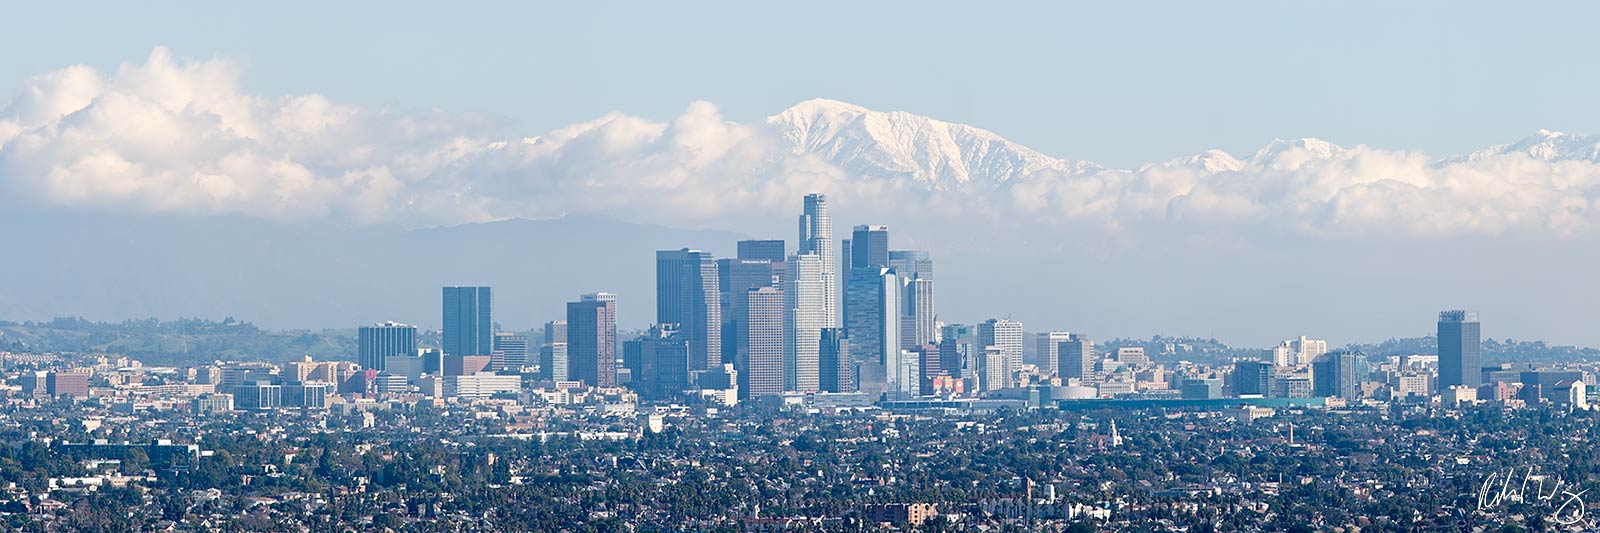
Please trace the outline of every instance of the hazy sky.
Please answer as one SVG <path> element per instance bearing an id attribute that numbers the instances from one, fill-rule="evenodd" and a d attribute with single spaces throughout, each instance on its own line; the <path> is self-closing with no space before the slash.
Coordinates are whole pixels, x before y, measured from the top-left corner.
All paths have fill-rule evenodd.
<path id="1" fill-rule="evenodd" d="M 346 283 L 383 266 L 338 261 L 339 235 L 509 219 L 604 214 L 633 222 L 793 239 L 800 196 L 815 191 L 831 195 L 838 238 L 854 223 L 890 224 L 896 247 L 929 249 L 940 263 L 940 315 L 958 322 L 1013 315 L 1034 331 L 1066 328 L 1099 336 L 1186 333 L 1262 345 L 1300 334 L 1349 341 L 1427 333 L 1437 309 L 1476 308 L 1486 317 L 1485 335 L 1600 344 L 1591 309 L 1600 289 L 1591 279 L 1600 237 L 1600 59 L 1592 35 L 1600 4 L 1478 5 L 1466 2 L 1296 3 L 1107 2 L 1092 6 L 903 3 L 460 5 L 324 4 L 77 4 L 54 2 L 11 7 L 0 37 L 0 190 L 0 223 L 96 233 L 140 227 L 139 215 L 171 216 L 167 231 L 201 229 L 228 215 L 272 221 L 236 237 L 283 261 L 270 237 L 292 229 L 331 238 L 293 260 L 331 261 L 327 269 L 271 270 L 195 284 L 190 274 L 211 247 L 117 254 L 79 250 L 112 272 L 145 271 L 149 276 L 116 307 L 51 264 L 0 263 L 0 318 L 228 316 L 250 300 L 251 319 L 270 326 L 336 327 L 394 318 L 426 324 L 437 313 L 430 291 L 400 309 Z M 271 287 L 337 285 L 351 292 L 341 307 L 307 313 L 306 302 Z M 394 280 L 407 288 L 512 281 L 468 263 L 443 279 Z M 514 270 L 565 296 L 573 290 L 538 266 L 542 250 L 529 250 Z M 66 262 L 78 240 L 39 230 L 38 256 Z M 532 324 L 563 297 L 528 297 L 507 324 Z M 619 250 L 607 258 L 648 273 L 648 250 Z M 985 128 L 1016 144 L 961 126 L 874 111 L 895 110 Z M 670 244 L 725 250 L 728 243 L 683 242 Z M 1102 164 L 1110 169 L 1044 157 L 1030 151 Z M 617 243 L 615 234 L 574 237 Z"/>
<path id="2" fill-rule="evenodd" d="M 1520 5 L 1486 2 L 1113 2 L 1091 3 L 847 2 L 609 3 L 605 2 L 428 4 L 398 2 L 128 3 L 33 2 L 10 6 L 0 42 L 0 95 L 12 95 L 25 77 L 80 63 L 108 70 L 121 63 L 142 61 L 156 44 L 170 47 L 177 56 L 248 58 L 244 89 L 265 95 L 319 93 L 338 101 L 411 110 L 481 111 L 512 118 L 519 131 L 539 132 L 616 111 L 657 120 L 670 119 L 692 100 L 712 100 L 731 120 L 749 121 L 817 96 L 888 110 L 901 110 L 984 127 L 1048 154 L 1126 167 L 1214 148 L 1247 154 L 1274 138 L 1317 137 L 1340 143 L 1450 154 L 1514 140 L 1542 128 L 1577 133 L 1600 133 L 1600 106 L 1593 105 L 1600 74 L 1594 31 L 1600 5 L 1589 1 Z"/>

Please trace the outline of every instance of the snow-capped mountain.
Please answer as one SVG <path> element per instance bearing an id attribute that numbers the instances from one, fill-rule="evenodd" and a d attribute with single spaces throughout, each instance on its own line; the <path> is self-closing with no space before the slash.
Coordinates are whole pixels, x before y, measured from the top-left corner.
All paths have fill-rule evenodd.
<path id="1" fill-rule="evenodd" d="M 768 126 L 787 142 L 792 152 L 818 155 L 853 176 L 884 179 L 907 178 L 926 183 L 936 190 L 972 183 L 1002 184 L 1040 174 L 1075 174 L 1099 170 L 1100 166 L 1089 162 L 1061 159 L 1045 155 L 980 128 L 945 122 L 904 112 L 881 112 L 834 100 L 814 99 L 803 102 L 767 119 Z"/>
<path id="2" fill-rule="evenodd" d="M 1539 160 L 1550 161 L 1561 161 L 1574 160 L 1600 162 L 1600 137 L 1592 136 L 1574 135 L 1548 130 L 1541 130 L 1535 134 L 1512 143 L 1493 146 L 1472 153 L 1464 157 L 1451 158 L 1446 162 L 1479 161 L 1498 156 L 1516 153 L 1524 154 Z"/>

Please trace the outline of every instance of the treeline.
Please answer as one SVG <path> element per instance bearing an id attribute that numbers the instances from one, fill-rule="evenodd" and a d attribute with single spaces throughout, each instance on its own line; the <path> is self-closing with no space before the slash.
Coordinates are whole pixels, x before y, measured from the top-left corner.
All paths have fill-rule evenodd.
<path id="1" fill-rule="evenodd" d="M 90 321 L 79 317 L 67 317 L 44 322 L 18 322 L 0 321 L 0 350 L 15 352 L 67 353 L 100 353 L 133 357 L 148 365 L 163 366 L 180 366 L 215 360 L 280 360 L 301 355 L 310 355 L 319 359 L 350 359 L 356 351 L 356 337 L 352 331 L 266 331 L 251 323 L 228 318 L 220 322 L 197 318 L 162 320 L 152 318 L 111 323 Z"/>

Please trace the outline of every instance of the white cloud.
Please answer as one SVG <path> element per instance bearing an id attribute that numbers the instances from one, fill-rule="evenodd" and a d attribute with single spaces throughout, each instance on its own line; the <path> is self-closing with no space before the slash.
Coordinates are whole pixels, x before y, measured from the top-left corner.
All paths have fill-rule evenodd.
<path id="1" fill-rule="evenodd" d="M 1215 151 L 1130 171 L 1051 159 L 983 132 L 900 113 L 883 114 L 827 101 L 811 101 L 776 120 L 752 125 L 730 122 L 709 102 L 696 102 L 667 124 L 616 113 L 522 140 L 506 134 L 503 120 L 442 112 L 407 114 L 341 104 L 317 95 L 261 97 L 241 91 L 239 61 L 181 59 L 158 47 L 142 65 L 125 65 L 108 77 L 81 65 L 32 78 L 0 112 L 0 190 L 12 205 L 145 212 L 236 213 L 280 219 L 307 217 L 427 225 L 516 217 L 543 218 L 578 212 L 605 212 L 641 221 L 728 227 L 793 211 L 799 195 L 817 190 L 839 195 L 886 213 L 922 212 L 925 217 L 1087 227 L 1126 233 L 1224 227 L 1263 228 L 1312 236 L 1481 234 L 1532 231 L 1563 235 L 1594 233 L 1600 202 L 1600 172 L 1595 139 L 1547 133 L 1463 157 L 1440 160 L 1414 152 L 1340 147 L 1318 140 L 1276 141 L 1244 161 Z M 919 139 L 947 139 L 927 146 L 907 146 Z M 928 178 L 970 175 L 970 183 Z M 938 167 L 919 170 L 915 153 Z M 854 175 L 885 168 L 896 169 L 883 175 Z"/>

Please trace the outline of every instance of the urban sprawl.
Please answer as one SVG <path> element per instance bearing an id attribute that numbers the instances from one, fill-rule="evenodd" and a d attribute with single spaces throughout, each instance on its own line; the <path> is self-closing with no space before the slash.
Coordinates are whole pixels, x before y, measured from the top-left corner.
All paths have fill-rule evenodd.
<path id="1" fill-rule="evenodd" d="M 656 321 L 643 331 L 618 331 L 618 295 L 599 291 L 567 302 L 565 317 L 530 331 L 497 331 L 491 286 L 444 286 L 439 331 L 388 321 L 360 328 L 349 360 L 215 360 L 184 366 L 152 366 L 118 353 L 6 352 L 0 416 L 0 528 L 28 531 L 884 531 L 1441 531 L 1594 530 L 1588 498 L 1600 502 L 1600 455 L 1588 397 L 1599 365 L 1590 361 L 1488 361 L 1475 311 L 1439 312 L 1431 353 L 1370 354 L 1301 335 L 1264 350 L 1220 352 L 1186 338 L 1097 344 L 1091 334 L 997 318 L 970 324 L 944 323 L 935 306 L 934 258 L 926 251 L 891 249 L 888 227 L 861 225 L 837 239 L 823 194 L 803 199 L 796 250 L 785 240 L 740 240 L 734 259 L 688 248 L 656 252 Z"/>

